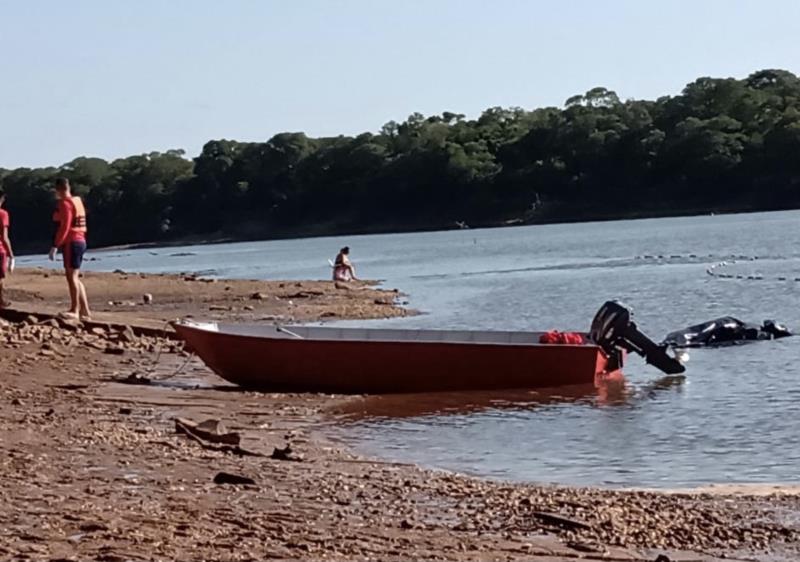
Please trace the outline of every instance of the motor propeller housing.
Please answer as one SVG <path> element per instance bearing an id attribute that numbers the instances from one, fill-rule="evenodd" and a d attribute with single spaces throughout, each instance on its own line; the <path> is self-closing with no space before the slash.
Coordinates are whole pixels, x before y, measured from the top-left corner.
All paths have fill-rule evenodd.
<path id="1" fill-rule="evenodd" d="M 618 301 L 608 301 L 599 309 L 592 322 L 589 335 L 592 340 L 605 351 L 609 358 L 615 361 L 618 368 L 622 366 L 622 350 L 636 353 L 645 358 L 646 362 L 668 374 L 677 374 L 685 372 L 685 366 L 675 357 L 669 354 L 667 346 L 657 344 L 639 330 L 632 320 L 632 314 L 630 310 Z"/>

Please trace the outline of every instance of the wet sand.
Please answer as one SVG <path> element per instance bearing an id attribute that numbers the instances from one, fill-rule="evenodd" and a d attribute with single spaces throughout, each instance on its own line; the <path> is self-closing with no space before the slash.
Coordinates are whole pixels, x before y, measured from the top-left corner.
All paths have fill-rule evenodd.
<path id="1" fill-rule="evenodd" d="M 800 497 L 779 490 L 623 491 L 514 484 L 486 480 L 361 457 L 324 437 L 327 425 L 371 402 L 367 397 L 242 392 L 220 380 L 170 340 L 115 328 L 30 319 L 0 326 L 0 559 L 149 560 L 253 560 L 274 559 L 393 560 L 419 559 L 452 560 L 652 560 L 666 552 L 671 560 L 712 560 L 716 557 L 798 559 Z M 170 276 L 96 275 L 86 277 L 99 317 L 117 324 L 162 324 L 165 319 L 187 315 L 250 319 L 283 315 L 298 321 L 324 319 L 327 311 L 364 318 L 407 313 L 394 305 L 395 292 L 336 288 L 329 282 L 206 282 Z M 26 311 L 59 310 L 63 280 L 41 271 L 27 271 L 12 281 L 12 298 Z M 210 435 L 176 433 L 176 418 L 199 422 L 215 418 L 227 426 Z M 220 472 L 252 479 L 240 484 L 214 483 Z M 153 295 L 153 305 L 127 304 L 146 291 Z M 301 290 L 323 292 L 297 298 Z M 389 304 L 375 304 L 377 298 L 389 299 Z"/>

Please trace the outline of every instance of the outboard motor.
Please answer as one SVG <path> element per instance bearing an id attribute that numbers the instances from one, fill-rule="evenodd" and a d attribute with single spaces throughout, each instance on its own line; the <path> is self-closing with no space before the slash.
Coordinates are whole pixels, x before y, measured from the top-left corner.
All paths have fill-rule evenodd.
<path id="1" fill-rule="evenodd" d="M 610 360 L 616 362 L 615 368 L 622 368 L 622 350 L 636 353 L 644 357 L 647 363 L 652 365 L 664 372 L 671 375 L 682 373 L 686 370 L 684 366 L 677 358 L 669 355 L 667 345 L 658 345 L 640 331 L 631 319 L 632 315 L 628 309 L 617 301 L 608 301 L 599 309 L 592 322 L 589 337 L 606 352 Z"/>

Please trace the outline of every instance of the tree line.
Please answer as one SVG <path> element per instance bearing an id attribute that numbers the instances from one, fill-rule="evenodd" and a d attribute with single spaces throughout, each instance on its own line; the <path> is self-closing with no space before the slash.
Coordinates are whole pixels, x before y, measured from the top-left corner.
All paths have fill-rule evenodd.
<path id="1" fill-rule="evenodd" d="M 670 215 L 684 213 L 783 209 L 800 207 L 800 79 L 789 71 L 761 70 L 743 79 L 702 77 L 687 85 L 680 94 L 653 100 L 621 100 L 614 91 L 599 87 L 566 100 L 563 108 L 490 108 L 473 120 L 452 111 L 427 117 L 416 112 L 402 122 L 389 121 L 376 133 L 311 139 L 303 133 L 279 133 L 265 142 L 209 141 L 192 161 L 180 149 L 128 157 L 110 161 L 82 156 L 60 167 L 0 169 L 0 184 L 8 196 L 7 206 L 13 217 L 12 235 L 20 248 L 37 251 L 48 246 L 51 230 L 52 184 L 55 177 L 65 175 L 87 204 L 92 246 L 225 237 L 238 239 L 443 228 Z"/>

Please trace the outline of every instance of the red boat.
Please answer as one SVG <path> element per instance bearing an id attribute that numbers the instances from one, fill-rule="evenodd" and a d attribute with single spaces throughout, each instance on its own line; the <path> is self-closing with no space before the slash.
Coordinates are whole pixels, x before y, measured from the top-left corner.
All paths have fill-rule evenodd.
<path id="1" fill-rule="evenodd" d="M 626 351 L 641 353 L 651 363 L 669 373 L 683 372 L 683 365 L 637 330 L 627 309 L 615 302 L 607 302 L 597 314 L 582 344 L 540 344 L 541 332 L 411 330 L 385 329 L 225 324 L 184 321 L 174 324 L 175 329 L 193 351 L 220 377 L 242 387 L 261 390 L 342 393 L 396 393 L 539 388 L 581 384 L 596 384 L 619 377 Z"/>

